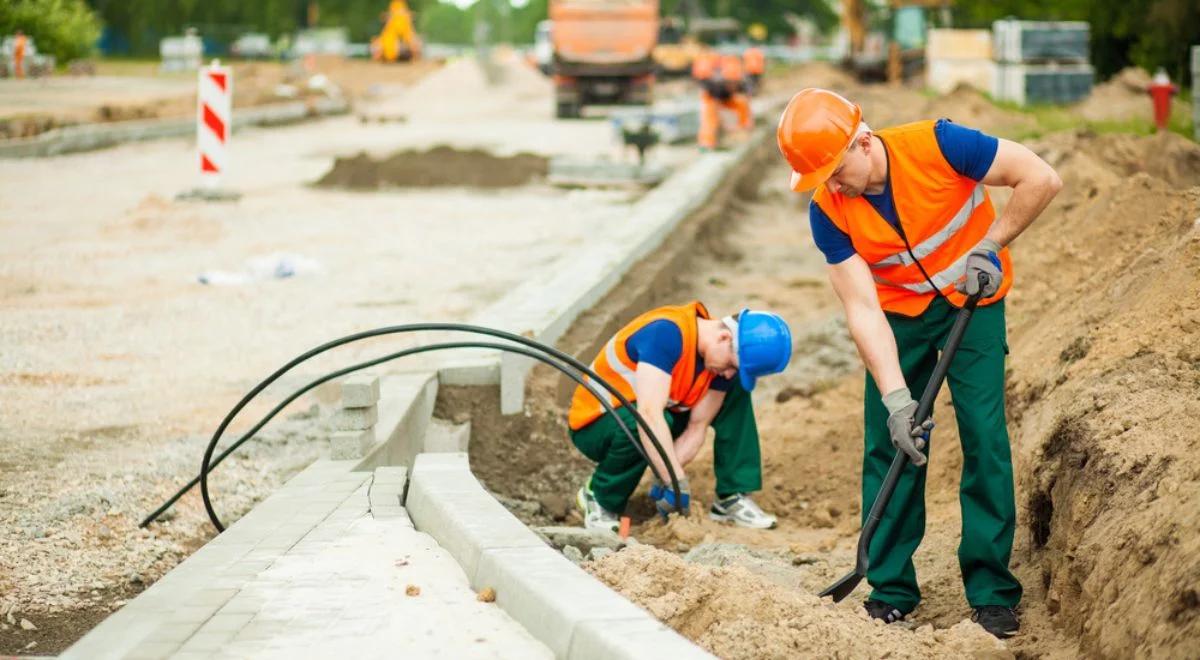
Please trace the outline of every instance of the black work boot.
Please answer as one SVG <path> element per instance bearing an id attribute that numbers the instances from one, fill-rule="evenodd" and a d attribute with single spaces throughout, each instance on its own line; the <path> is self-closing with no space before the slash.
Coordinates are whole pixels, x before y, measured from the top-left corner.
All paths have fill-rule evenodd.
<path id="1" fill-rule="evenodd" d="M 905 616 L 899 609 L 883 601 L 869 599 L 864 602 L 864 608 L 870 617 L 874 619 L 879 619 L 888 624 L 903 620 Z"/>
<path id="2" fill-rule="evenodd" d="M 995 605 L 988 605 L 975 608 L 972 620 L 977 623 L 992 635 L 1000 639 L 1007 639 L 1019 631 L 1019 621 L 1015 610 L 1007 607 Z"/>

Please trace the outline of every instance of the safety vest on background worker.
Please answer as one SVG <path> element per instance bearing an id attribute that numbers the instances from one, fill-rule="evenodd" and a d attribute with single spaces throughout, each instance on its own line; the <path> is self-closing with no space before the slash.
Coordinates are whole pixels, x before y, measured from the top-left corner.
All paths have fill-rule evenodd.
<path id="1" fill-rule="evenodd" d="M 14 74 L 16 78 L 24 78 L 24 59 L 27 47 L 27 37 L 23 34 L 19 34 L 14 37 L 13 41 L 12 52 L 14 68 Z"/>
<path id="2" fill-rule="evenodd" d="M 967 255 L 986 235 L 997 215 L 984 185 L 957 173 L 942 155 L 934 132 L 935 121 L 929 120 L 883 129 L 875 133 L 886 147 L 889 169 L 888 173 L 895 210 L 903 228 L 903 236 L 862 196 L 850 198 L 820 186 L 814 193 L 813 201 L 851 240 L 856 252 L 870 265 L 883 310 L 912 317 L 921 314 L 940 291 L 953 305 L 961 306 L 966 298 L 955 290 L 954 281 L 961 275 Z M 1007 247 L 999 252 L 1004 278 L 997 295 L 979 302 L 984 306 L 1003 298 L 1013 283 L 1013 268 Z"/>
<path id="3" fill-rule="evenodd" d="M 765 73 L 765 56 L 762 50 L 756 46 L 751 46 L 744 51 L 743 56 L 743 61 L 746 73 L 750 75 L 756 75 L 760 76 Z"/>
<path id="4" fill-rule="evenodd" d="M 636 401 L 636 364 L 626 352 L 626 342 L 636 332 L 650 323 L 660 320 L 668 320 L 680 328 L 682 335 L 682 353 L 671 374 L 668 406 L 671 411 L 682 412 L 696 405 L 708 391 L 714 377 L 711 371 L 702 368 L 697 374 L 698 340 L 697 319 L 709 319 L 710 315 L 704 305 L 697 300 L 684 305 L 660 307 L 640 315 L 616 333 L 591 364 L 591 368 L 602 378 L 616 388 L 631 402 Z M 589 389 L 577 385 L 572 397 L 568 418 L 569 427 L 573 430 L 581 429 L 600 417 L 606 412 L 596 395 L 604 396 L 616 409 L 622 404 L 603 387 L 594 384 L 585 376 Z"/>

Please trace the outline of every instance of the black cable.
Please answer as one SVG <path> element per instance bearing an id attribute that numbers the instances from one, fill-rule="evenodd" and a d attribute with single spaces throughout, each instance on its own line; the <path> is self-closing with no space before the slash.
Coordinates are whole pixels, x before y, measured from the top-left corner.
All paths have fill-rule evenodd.
<path id="1" fill-rule="evenodd" d="M 542 355 L 509 345 L 487 342 L 459 342 L 438 344 L 408 349 L 356 364 L 324 375 L 308 383 L 288 396 L 236 441 L 213 459 L 209 467 L 209 473 L 243 444 L 254 437 L 257 432 L 291 403 L 309 391 L 326 382 L 353 372 L 421 352 L 458 348 L 491 348 L 516 352 L 548 364 L 569 376 L 576 382 L 583 385 L 582 379 L 578 373 L 568 370 L 566 366 Z M 150 514 L 138 526 L 143 528 L 155 520 L 201 480 L 199 474 Z M 636 437 L 607 400 L 596 397 L 607 412 L 611 413 L 618 426 L 648 463 L 648 458 Z"/>
<path id="2" fill-rule="evenodd" d="M 227 415 L 212 437 L 203 457 L 199 479 L 206 510 L 217 529 L 224 530 L 212 507 L 207 488 L 207 478 L 213 451 L 223 433 L 237 413 L 264 389 L 293 367 L 314 356 L 341 345 L 367 338 L 385 335 L 422 331 L 458 331 L 482 334 L 505 339 L 543 351 L 571 365 L 611 393 L 634 417 L 639 427 L 644 431 L 664 463 L 677 503 L 682 499 L 677 477 L 662 447 L 643 416 L 622 393 L 588 367 L 573 357 L 554 348 L 520 335 L 481 326 L 452 323 L 421 323 L 385 327 L 353 334 L 325 343 L 298 356 L 253 388 Z M 661 477 L 650 463 L 651 470 L 661 481 Z M 677 510 L 683 511 L 681 504 L 677 504 Z"/>

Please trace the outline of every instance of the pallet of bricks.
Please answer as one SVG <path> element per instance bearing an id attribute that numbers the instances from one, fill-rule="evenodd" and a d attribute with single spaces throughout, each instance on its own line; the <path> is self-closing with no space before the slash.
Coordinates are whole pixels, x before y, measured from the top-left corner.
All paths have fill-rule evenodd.
<path id="1" fill-rule="evenodd" d="M 1005 19 L 993 23 L 993 53 L 996 64 L 992 95 L 999 100 L 1010 101 L 1022 106 L 1040 104 L 1065 104 L 1082 100 L 1090 94 L 1094 81 L 1094 70 L 1089 61 L 1089 24 L 1085 22 L 1052 22 Z"/>

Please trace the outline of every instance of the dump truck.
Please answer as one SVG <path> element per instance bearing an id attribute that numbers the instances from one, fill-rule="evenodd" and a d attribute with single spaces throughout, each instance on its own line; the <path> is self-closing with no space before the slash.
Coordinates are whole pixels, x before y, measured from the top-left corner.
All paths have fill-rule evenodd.
<path id="1" fill-rule="evenodd" d="M 657 0 L 550 0 L 549 11 L 553 49 L 553 72 L 556 91 L 556 116 L 562 118 L 579 117 L 585 106 L 596 104 L 619 104 L 648 105 L 652 100 L 655 65 L 652 55 L 658 36 L 659 4 Z"/>

